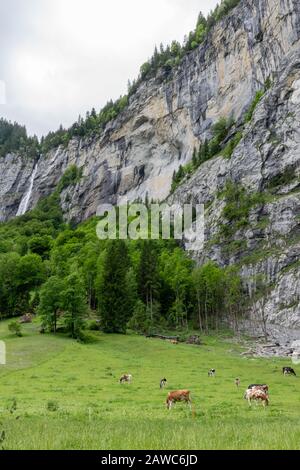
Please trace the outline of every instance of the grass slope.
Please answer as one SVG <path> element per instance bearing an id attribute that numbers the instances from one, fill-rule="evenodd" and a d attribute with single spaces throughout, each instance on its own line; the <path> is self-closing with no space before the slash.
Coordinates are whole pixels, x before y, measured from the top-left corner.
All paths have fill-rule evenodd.
<path id="1" fill-rule="evenodd" d="M 0 324 L 0 338 L 7 343 L 8 365 L 0 367 L 0 433 L 3 428 L 6 434 L 4 449 L 238 449 L 300 449 L 300 384 L 298 378 L 281 376 L 281 367 L 290 363 L 279 359 L 268 360 L 243 358 L 239 354 L 239 347 L 228 339 L 206 337 L 204 346 L 173 345 L 166 342 L 135 336 L 113 336 L 99 335 L 99 340 L 95 344 L 83 345 L 61 337 L 39 335 L 37 325 L 26 325 L 24 338 L 14 338 L 8 333 L 6 321 Z M 265 410 L 260 406 L 249 409 L 243 398 L 244 389 L 253 382 L 268 382 L 271 390 L 271 406 Z M 184 405 L 177 405 L 171 412 L 167 411 L 164 404 L 168 390 L 175 390 L 188 387 L 192 392 L 195 409 L 194 414 Z M 118 382 L 120 375 L 128 372 L 134 375 L 134 384 L 121 386 Z M 159 381 L 164 375 L 168 380 L 168 387 L 162 393 L 159 389 Z M 207 374 L 210 367 L 217 368 L 217 377 L 208 379 Z M 242 381 L 242 387 L 237 391 L 233 381 L 238 375 Z M 14 397 L 17 401 L 17 410 L 12 415 L 9 410 Z M 48 401 L 55 402 L 58 407 L 57 411 L 48 411 Z"/>

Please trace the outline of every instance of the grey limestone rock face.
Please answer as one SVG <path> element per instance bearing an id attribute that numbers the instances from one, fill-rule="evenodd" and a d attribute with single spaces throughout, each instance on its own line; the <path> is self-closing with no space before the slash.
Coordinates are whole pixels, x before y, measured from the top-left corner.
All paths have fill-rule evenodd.
<path id="1" fill-rule="evenodd" d="M 264 97 L 258 105 L 251 121 L 245 128 L 243 137 L 229 161 L 219 156 L 203 164 L 190 180 L 185 182 L 169 199 L 174 203 L 191 201 L 206 204 L 205 238 L 206 242 L 203 252 L 194 253 L 194 257 L 200 264 L 210 259 L 222 266 L 238 265 L 244 282 L 245 289 L 254 302 L 259 277 L 263 276 L 270 288 L 266 294 L 268 299 L 264 307 L 264 312 L 270 327 L 277 324 L 287 328 L 300 329 L 300 293 L 299 276 L 300 246 L 300 95 L 300 51 L 292 51 L 282 63 L 282 70 L 272 88 Z M 219 197 L 228 180 L 245 188 L 248 195 L 264 195 L 263 199 L 252 207 L 246 226 L 236 231 L 230 240 L 218 239 L 220 226 L 227 223 L 223 216 L 223 211 L 226 201 Z M 232 246 L 232 242 L 239 242 L 237 248 Z"/>

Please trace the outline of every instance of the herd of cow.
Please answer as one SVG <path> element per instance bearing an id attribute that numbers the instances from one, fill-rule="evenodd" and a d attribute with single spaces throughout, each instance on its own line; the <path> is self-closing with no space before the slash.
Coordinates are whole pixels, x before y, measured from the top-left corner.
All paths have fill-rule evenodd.
<path id="1" fill-rule="evenodd" d="M 263 405 L 265 407 L 269 405 L 269 386 L 266 384 L 251 384 L 246 391 L 244 397 L 248 402 L 251 407 L 253 402 L 261 402 Z M 170 410 L 175 403 L 180 402 L 185 402 L 191 407 L 192 403 L 191 396 L 191 392 L 188 390 L 179 390 L 177 391 L 169 392 L 167 397 L 166 404 L 167 408 Z M 124 374 L 120 379 L 120 384 L 129 383 L 129 385 L 132 381 L 132 375 L 128 374 Z M 292 375 L 296 376 L 295 370 L 290 367 L 283 367 L 282 371 L 284 375 Z M 161 390 L 165 388 L 167 384 L 167 379 L 163 378 L 160 382 L 160 388 Z M 216 377 L 216 369 L 210 369 L 208 373 L 208 377 Z M 235 382 L 236 387 L 240 387 L 241 383 L 240 379 L 236 377 Z"/>

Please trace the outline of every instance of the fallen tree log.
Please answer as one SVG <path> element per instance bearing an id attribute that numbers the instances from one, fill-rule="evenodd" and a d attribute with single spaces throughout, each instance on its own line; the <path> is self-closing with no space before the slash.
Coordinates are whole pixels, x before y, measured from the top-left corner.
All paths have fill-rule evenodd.
<path id="1" fill-rule="evenodd" d="M 146 338 L 152 338 L 164 340 L 173 341 L 178 341 L 179 343 L 179 336 L 168 336 L 156 334 L 152 334 L 150 335 L 146 335 Z"/>

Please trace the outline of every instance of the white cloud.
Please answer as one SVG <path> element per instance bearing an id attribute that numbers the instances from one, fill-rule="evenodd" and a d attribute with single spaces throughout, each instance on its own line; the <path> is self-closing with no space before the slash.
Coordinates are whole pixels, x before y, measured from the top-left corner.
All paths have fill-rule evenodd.
<path id="1" fill-rule="evenodd" d="M 84 0 L 25 0 L 1 0 L 0 11 L 0 40 L 3 45 L 0 61 L 0 77 L 7 83 L 7 105 L 0 108 L 0 113 L 7 118 L 26 124 L 30 133 L 42 134 L 57 128 L 61 122 L 66 127 L 76 120 L 79 113 L 83 114 L 93 107 L 100 109 L 110 98 L 114 99 L 126 91 L 127 80 L 138 76 L 139 67 L 152 53 L 155 44 L 168 43 L 175 39 L 182 41 L 185 34 L 194 28 L 197 16 L 200 10 L 206 13 L 217 4 L 217 0 L 153 0 L 149 2 L 145 0 Z"/>
<path id="2" fill-rule="evenodd" d="M 6 100 L 5 83 L 4 81 L 0 80 L 0 105 L 3 104 L 5 104 Z"/>

